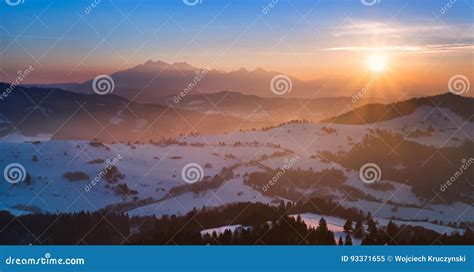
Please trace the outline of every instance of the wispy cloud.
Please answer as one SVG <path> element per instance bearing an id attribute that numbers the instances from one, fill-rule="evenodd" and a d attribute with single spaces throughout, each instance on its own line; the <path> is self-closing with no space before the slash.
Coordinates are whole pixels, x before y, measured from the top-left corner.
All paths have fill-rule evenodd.
<path id="1" fill-rule="evenodd" d="M 445 24 L 438 21 L 427 21 L 425 20 L 414 23 L 406 24 L 408 23 L 388 23 L 376 21 L 350 21 L 350 23 L 335 27 L 331 30 L 333 37 L 343 37 L 347 39 L 371 39 L 375 38 L 379 39 L 394 38 L 400 39 L 398 38 L 422 41 L 431 41 L 431 43 L 437 43 L 436 41 L 440 41 L 439 43 L 444 43 L 450 39 L 454 44 L 461 37 L 464 42 L 474 39 L 473 24 Z"/>
<path id="2" fill-rule="evenodd" d="M 347 47 L 340 47 L 326 48 L 322 50 L 329 51 L 420 51 L 423 49 L 419 47 L 409 46 L 388 46 L 380 47 L 360 46 L 351 46 Z"/>
<path id="3" fill-rule="evenodd" d="M 338 27 L 334 31 L 334 35 L 340 36 L 354 36 L 375 35 L 379 35 L 394 36 L 398 37 L 415 34 L 430 33 L 441 33 L 449 30 L 453 26 L 439 25 L 431 25 L 426 23 L 415 25 L 392 24 L 380 22 L 370 21 L 352 21 L 351 23 Z"/>
<path id="4" fill-rule="evenodd" d="M 474 51 L 474 44 L 441 44 L 439 45 L 435 45 L 413 46 L 384 46 L 380 47 L 366 46 L 358 46 L 338 47 L 326 48 L 322 50 L 326 51 L 370 51 L 393 52 L 413 52 L 434 53 L 444 51 Z"/>

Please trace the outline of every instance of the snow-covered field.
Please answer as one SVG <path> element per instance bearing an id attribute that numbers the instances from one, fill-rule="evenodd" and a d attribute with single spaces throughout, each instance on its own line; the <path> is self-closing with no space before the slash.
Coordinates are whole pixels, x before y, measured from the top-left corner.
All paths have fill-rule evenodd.
<path id="1" fill-rule="evenodd" d="M 358 173 L 334 163 L 324 162 L 313 156 L 322 151 L 346 152 L 374 128 L 390 129 L 404 135 L 412 130 L 429 131 L 432 135 L 408 139 L 438 146 L 448 143 L 455 145 L 474 133 L 474 123 L 464 123 L 460 117 L 449 111 L 428 107 L 422 107 L 411 115 L 371 125 L 302 124 L 291 124 L 264 131 L 237 132 L 232 134 L 181 137 L 178 141 L 186 141 L 188 145 L 177 145 L 159 146 L 148 144 L 107 144 L 103 146 L 93 146 L 84 141 L 51 141 L 45 134 L 33 140 L 16 135 L 10 135 L 0 140 L 0 170 L 12 163 L 21 163 L 31 178 L 31 185 L 21 182 L 14 185 L 4 181 L 0 182 L 0 208 L 18 215 L 36 211 L 56 213 L 97 210 L 112 204 L 129 203 L 133 200 L 149 200 L 148 204 L 131 203 L 127 210 L 130 215 L 147 215 L 184 214 L 196 207 L 222 205 L 235 202 L 251 202 L 278 203 L 281 197 L 268 197 L 244 184 L 244 174 L 260 171 L 266 166 L 275 169 L 283 167 L 296 153 L 300 158 L 291 168 L 320 170 L 331 168 L 342 170 L 347 178 L 346 185 L 356 188 L 374 197 L 376 201 L 346 199 L 339 191 L 333 190 L 330 194 L 341 199 L 333 199 L 345 207 L 354 207 L 373 214 L 382 225 L 386 218 L 400 218 L 414 224 L 422 224 L 438 231 L 447 231 L 444 226 L 429 226 L 421 221 L 426 219 L 448 222 L 474 222 L 474 210 L 471 205 L 463 203 L 447 204 L 432 204 L 416 196 L 408 185 L 382 180 L 393 185 L 393 190 L 379 191 L 371 188 L 360 181 Z M 181 175 L 182 168 L 191 163 L 198 163 L 202 168 L 204 177 L 213 178 L 225 167 L 234 167 L 234 176 L 217 187 L 199 193 L 185 192 L 170 196 L 169 192 L 172 188 L 186 184 Z M 120 195 L 102 178 L 90 191 L 84 187 L 98 176 L 107 161 L 119 157 L 116 167 L 125 177 L 119 181 L 138 193 L 132 195 Z M 80 181 L 68 181 L 62 174 L 77 171 L 85 173 L 90 178 Z M 310 193 L 326 192 L 332 188 L 314 187 Z M 335 231 L 339 232 L 340 222 L 334 218 L 330 221 Z M 462 126 L 461 131 L 455 129 Z M 33 155 L 38 159 L 33 161 Z"/>
<path id="2" fill-rule="evenodd" d="M 121 157 L 116 166 L 125 177 L 117 183 L 125 183 L 129 188 L 137 191 L 139 199 L 151 198 L 158 199 L 163 198 L 172 187 L 186 184 L 181 175 L 182 168 L 189 163 L 198 163 L 203 166 L 203 177 L 213 177 L 225 167 L 229 167 L 237 163 L 258 159 L 260 153 L 271 154 L 279 150 L 267 147 L 228 147 L 214 146 L 198 147 L 173 145 L 164 147 L 149 145 L 136 145 L 130 146 L 119 144 L 106 145 L 107 147 L 92 147 L 89 142 L 75 141 L 49 141 L 34 144 L 30 142 L 22 143 L 0 142 L 0 166 L 2 170 L 12 163 L 21 163 L 32 178 L 30 186 L 24 183 L 12 184 L 5 182 L 0 182 L 0 203 L 4 209 L 14 209 L 19 205 L 38 208 L 45 212 L 71 212 L 84 210 L 93 211 L 111 204 L 131 200 L 131 196 L 119 196 L 107 186 L 106 180 L 101 180 L 88 192 L 84 186 L 97 177 L 106 163 L 90 163 L 97 159 L 105 161 Z M 157 204 L 162 210 L 156 210 L 151 205 L 139 210 L 145 214 L 184 213 L 195 207 L 221 205 L 229 202 L 246 201 L 270 201 L 249 187 L 242 184 L 242 179 L 232 179 L 216 190 L 200 196 L 189 193 L 175 197 L 163 205 Z M 79 181 L 68 181 L 63 176 L 64 172 L 83 172 L 89 176 L 89 180 Z M 224 157 L 232 153 L 235 157 Z M 38 161 L 32 160 L 35 155 Z"/>
<path id="3" fill-rule="evenodd" d="M 293 218 L 300 216 L 303 221 L 309 227 L 316 228 L 319 224 L 320 219 L 323 218 L 326 220 L 329 230 L 334 231 L 336 243 L 341 236 L 344 241 L 346 235 L 343 228 L 346 220 L 338 217 L 308 213 L 301 214 L 292 215 Z M 456 232 L 463 234 L 463 229 L 456 229 L 449 227 L 435 224 L 427 222 L 414 222 L 395 220 L 391 221 L 398 226 L 402 226 L 407 225 L 418 226 L 435 231 L 441 234 L 447 233 L 448 235 Z M 377 222 L 377 227 L 386 227 L 390 220 L 383 218 L 379 218 L 377 217 L 373 219 Z M 352 237 L 353 243 L 355 245 L 361 245 L 361 240 L 356 238 Z M 353 227 L 355 227 L 355 222 L 353 222 Z M 366 224 L 363 228 L 367 229 Z"/>
<path id="4" fill-rule="evenodd" d="M 413 113 L 409 115 L 391 120 L 377 123 L 375 128 L 388 129 L 400 132 L 404 135 L 414 135 L 418 132 L 425 133 L 418 136 L 407 138 L 411 141 L 417 142 L 425 145 L 429 145 L 438 147 L 445 146 L 456 146 L 462 143 L 465 139 L 472 139 L 472 135 L 474 134 L 474 123 L 465 120 L 455 113 L 448 109 L 435 107 L 422 106 Z"/>

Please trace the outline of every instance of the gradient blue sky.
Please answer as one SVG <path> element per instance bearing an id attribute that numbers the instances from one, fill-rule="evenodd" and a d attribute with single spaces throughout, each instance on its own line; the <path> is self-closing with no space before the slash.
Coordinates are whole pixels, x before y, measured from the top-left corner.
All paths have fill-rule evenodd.
<path id="1" fill-rule="evenodd" d="M 473 74 L 474 30 L 474 0 L 457 0 L 446 12 L 442 12 L 443 7 L 447 7 L 449 0 L 381 0 L 373 6 L 363 5 L 360 0 L 310 1 L 265 0 L 251 1 L 204 0 L 195 6 L 187 6 L 180 0 L 148 0 L 138 1 L 114 0 L 27 0 L 16 6 L 8 6 L 4 0 L 0 0 L 0 80 L 11 80 L 16 76 L 16 72 L 32 65 L 36 70 L 27 81 L 34 82 L 75 82 L 84 81 L 99 73 L 108 73 L 132 67 L 150 59 L 171 62 L 187 62 L 195 66 L 234 70 L 244 67 L 254 69 L 258 67 L 287 73 L 303 79 L 314 79 L 331 76 L 336 72 L 347 75 L 364 69 L 362 62 L 373 52 L 384 52 L 390 55 L 392 66 L 404 71 L 422 71 L 441 75 L 448 69 L 455 73 Z M 98 2 L 96 7 L 86 12 L 93 2 Z"/>

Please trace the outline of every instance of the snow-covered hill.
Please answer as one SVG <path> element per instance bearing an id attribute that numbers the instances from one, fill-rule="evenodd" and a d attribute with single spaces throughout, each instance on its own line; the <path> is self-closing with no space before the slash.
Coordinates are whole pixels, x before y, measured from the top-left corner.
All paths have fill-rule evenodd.
<path id="1" fill-rule="evenodd" d="M 300 190 L 306 198 L 312 195 L 324 195 L 335 198 L 341 205 L 372 213 L 379 221 L 390 218 L 402 220 L 407 224 L 424 221 L 463 222 L 474 222 L 474 209 L 470 203 L 455 202 L 451 203 L 420 197 L 413 192 L 411 185 L 386 179 L 382 176 L 380 181 L 387 188 L 381 189 L 361 182 L 358 171 L 346 168 L 336 162 L 318 156 L 321 152 L 342 153 L 348 152 L 367 135 L 376 134 L 375 129 L 387 130 L 402 135 L 406 141 L 416 142 L 436 149 L 447 146 L 456 147 L 466 141 L 471 141 L 474 134 L 474 123 L 468 122 L 450 110 L 425 106 L 419 108 L 411 114 L 383 122 L 363 125 L 292 123 L 270 129 L 217 135 L 178 138 L 175 144 L 164 145 L 142 144 L 103 144 L 84 141 L 64 141 L 29 139 L 20 142 L 17 137 L 8 136 L 0 141 L 0 169 L 5 169 L 10 163 L 21 163 L 31 178 L 28 182 L 13 184 L 4 181 L 0 182 L 0 209 L 8 210 L 15 214 L 38 212 L 60 213 L 98 210 L 116 204 L 122 205 L 121 209 L 131 215 L 146 215 L 183 214 L 196 207 L 209 206 L 219 206 L 235 202 L 250 202 L 277 203 L 281 200 L 290 201 L 283 195 L 262 194 L 259 189 L 246 184 L 245 174 L 273 169 L 282 169 L 290 161 L 295 160 L 289 168 L 318 171 L 332 168 L 342 171 L 346 179 L 343 186 L 319 186 L 316 181 L 314 186 L 307 190 Z M 232 169 L 233 176 L 196 189 L 183 180 L 182 170 L 192 162 L 201 166 L 203 179 L 208 180 L 220 175 L 224 169 Z M 114 159 L 119 173 L 125 175 L 116 181 L 108 181 L 99 173 Z M 84 173 L 88 177 L 70 182 L 64 173 Z M 402 172 L 405 165 L 392 165 Z M 465 180 L 474 181 L 472 176 L 466 175 Z M 94 180 L 99 180 L 87 189 Z M 122 192 L 117 189 L 120 184 Z"/>

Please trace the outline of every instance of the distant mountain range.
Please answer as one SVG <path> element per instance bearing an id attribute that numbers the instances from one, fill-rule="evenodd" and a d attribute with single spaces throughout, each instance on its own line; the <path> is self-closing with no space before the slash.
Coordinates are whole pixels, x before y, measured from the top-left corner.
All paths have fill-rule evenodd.
<path id="1" fill-rule="evenodd" d="M 222 92 L 236 92 L 246 95 L 252 95 L 261 97 L 296 98 L 315 99 L 319 98 L 348 96 L 360 94 L 361 90 L 370 92 L 361 100 L 365 100 L 369 97 L 375 97 L 397 101 L 401 92 L 412 97 L 420 97 L 442 93 L 448 91 L 447 83 L 443 86 L 433 85 L 428 88 L 408 80 L 398 82 L 394 84 L 385 84 L 386 78 L 374 78 L 374 74 L 362 73 L 355 78 L 342 74 L 335 74 L 330 77 L 314 75 L 315 79 L 311 80 L 302 80 L 278 71 L 271 71 L 260 68 L 251 70 L 244 68 L 229 72 L 209 67 L 197 67 L 184 62 L 170 64 L 165 62 L 150 60 L 144 63 L 128 69 L 108 74 L 113 79 L 115 88 L 112 93 L 139 103 L 148 103 L 155 104 L 160 102 L 165 97 L 174 97 L 180 99 L 184 95 L 195 95 Z M 89 94 L 93 93 L 93 87 L 94 77 L 82 83 L 23 84 L 27 87 L 57 88 L 76 92 Z M 383 101 L 373 101 L 363 101 L 374 103 Z M 472 96 L 469 92 L 465 96 Z"/>
<path id="2" fill-rule="evenodd" d="M 210 68 L 198 68 L 186 63 L 177 63 L 171 64 L 161 61 L 151 61 L 126 70 L 117 72 L 110 75 L 114 80 L 115 84 L 114 94 L 130 99 L 137 102 L 154 103 L 162 97 L 169 96 L 178 96 L 180 92 L 186 90 L 190 93 L 194 94 L 205 93 L 211 93 L 223 91 L 235 91 L 244 94 L 266 97 L 278 96 L 271 91 L 270 83 L 275 76 L 281 75 L 281 73 L 268 71 L 260 68 L 251 71 L 243 68 L 236 71 L 228 72 Z M 285 97 L 300 97 L 311 98 L 325 96 L 330 96 L 319 94 L 318 89 L 322 86 L 323 82 L 315 81 L 304 81 L 288 76 L 291 81 L 291 91 L 285 94 Z M 35 86 L 59 88 L 82 93 L 92 93 L 92 87 L 93 79 L 82 83 L 72 83 L 41 85 Z"/>

